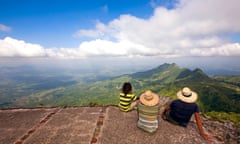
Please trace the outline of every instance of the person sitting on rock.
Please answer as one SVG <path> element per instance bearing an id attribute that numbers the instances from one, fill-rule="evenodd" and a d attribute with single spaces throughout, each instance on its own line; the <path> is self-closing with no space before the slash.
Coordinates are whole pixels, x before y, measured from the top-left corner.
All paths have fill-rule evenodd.
<path id="1" fill-rule="evenodd" d="M 152 90 L 147 90 L 147 91 L 141 94 L 139 98 L 139 99 L 132 103 L 131 107 L 135 107 L 133 106 L 137 105 L 138 114 L 138 118 L 137 127 L 149 133 L 154 133 L 158 128 L 158 116 L 160 105 L 160 103 L 159 96 L 151 91 Z"/>
<path id="2" fill-rule="evenodd" d="M 135 94 L 134 95 L 132 91 L 132 87 L 131 83 L 127 82 L 123 84 L 122 91 L 120 94 L 120 96 L 119 109 L 124 112 L 127 112 L 131 110 L 130 106 L 132 102 L 136 100 L 137 98 Z"/>
<path id="3" fill-rule="evenodd" d="M 171 105 L 166 106 L 162 114 L 162 118 L 174 124 L 179 125 L 185 127 L 187 127 L 188 124 L 193 114 L 194 114 L 196 121 L 197 126 L 199 130 L 200 135 L 206 140 L 211 142 L 211 138 L 207 135 L 204 132 L 203 127 L 202 129 L 202 124 L 199 113 L 199 108 L 197 104 L 195 103 L 198 97 L 197 93 L 193 91 L 191 91 L 191 89 L 187 87 L 184 87 L 183 89 L 177 92 L 177 95 L 178 99 L 174 100 L 169 104 Z"/>

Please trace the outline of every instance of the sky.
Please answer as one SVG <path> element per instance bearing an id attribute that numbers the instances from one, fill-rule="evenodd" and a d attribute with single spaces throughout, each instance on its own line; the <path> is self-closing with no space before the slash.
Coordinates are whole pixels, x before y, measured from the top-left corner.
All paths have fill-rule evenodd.
<path id="1" fill-rule="evenodd" d="M 32 59 L 37 58 L 48 59 L 76 59 L 80 60 L 105 59 L 108 61 L 112 59 L 126 59 L 141 63 L 145 61 L 156 63 L 161 60 L 161 62 L 179 60 L 183 63 L 191 63 L 200 61 L 206 65 L 210 59 L 212 65 L 216 64 L 225 66 L 229 66 L 229 61 L 240 71 L 240 64 L 236 61 L 240 60 L 240 0 L 137 0 L 80 0 L 12 0 L 0 0 L 0 58 L 4 59 L 4 63 L 8 60 L 16 61 L 16 58 Z M 98 60 L 93 61 L 98 63 Z"/>

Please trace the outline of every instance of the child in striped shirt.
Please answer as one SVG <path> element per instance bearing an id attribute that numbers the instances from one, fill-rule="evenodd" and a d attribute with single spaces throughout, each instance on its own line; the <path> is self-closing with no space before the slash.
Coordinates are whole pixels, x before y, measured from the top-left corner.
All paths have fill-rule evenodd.
<path id="1" fill-rule="evenodd" d="M 134 95 L 132 91 L 132 87 L 131 83 L 127 82 L 123 84 L 122 91 L 120 94 L 119 109 L 124 112 L 127 112 L 131 110 L 130 106 L 132 102 L 136 100 L 137 98 L 135 94 Z"/>

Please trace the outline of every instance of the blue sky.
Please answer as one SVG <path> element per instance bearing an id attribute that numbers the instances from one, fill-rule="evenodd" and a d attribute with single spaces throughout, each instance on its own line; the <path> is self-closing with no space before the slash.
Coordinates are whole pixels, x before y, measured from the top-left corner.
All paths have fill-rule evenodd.
<path id="1" fill-rule="evenodd" d="M 25 0 L 20 2 L 17 0 L 0 0 L 0 24 L 4 25 L 10 29 L 12 29 L 6 32 L 2 31 L 0 35 L 2 39 L 7 36 L 26 41 L 27 42 L 40 44 L 46 47 L 77 47 L 84 39 L 74 37 L 74 33 L 80 29 L 92 29 L 95 25 L 96 21 L 100 21 L 104 23 L 107 23 L 113 19 L 117 19 L 120 15 L 125 14 L 130 14 L 139 17 L 143 18 L 147 18 L 152 15 L 154 9 L 149 0 L 130 0 L 115 1 L 109 0 L 90 0 L 86 1 L 80 0 L 54 0 L 50 2 L 49 0 L 39 0 L 35 1 L 29 0 Z M 171 1 L 159 1 L 154 4 L 161 5 L 171 7 Z"/>
<path id="2" fill-rule="evenodd" d="M 119 1 L 113 0 L 50 0 L 0 0 L 0 58 L 15 59 L 16 57 L 27 58 L 34 58 L 75 59 L 86 59 L 97 58 L 102 59 L 106 58 L 125 59 L 148 59 L 172 61 L 171 59 L 187 58 L 187 63 L 193 63 L 188 59 L 195 58 L 200 59 L 220 57 L 224 57 L 228 59 L 234 57 L 233 62 L 240 57 L 240 1 L 238 0 L 169 0 L 123 0 Z M 240 67 L 237 62 L 234 67 Z"/>

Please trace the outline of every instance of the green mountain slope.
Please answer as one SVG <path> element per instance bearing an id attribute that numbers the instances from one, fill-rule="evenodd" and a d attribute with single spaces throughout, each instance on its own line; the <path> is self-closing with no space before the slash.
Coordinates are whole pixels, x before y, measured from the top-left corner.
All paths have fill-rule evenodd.
<path id="1" fill-rule="evenodd" d="M 199 94 L 199 98 L 198 103 L 201 109 L 206 112 L 211 111 L 240 112 L 240 93 L 236 89 L 237 87 L 231 86 L 227 83 L 223 83 L 216 80 L 207 76 L 202 70 L 196 69 L 192 71 L 188 69 L 181 68 L 175 64 L 164 64 L 156 68 L 144 72 L 140 72 L 132 74 L 120 76 L 109 80 L 99 82 L 86 86 L 84 85 L 73 91 L 78 91 L 75 96 L 75 99 L 79 98 L 79 102 L 75 100 L 73 101 L 76 103 L 86 104 L 93 103 L 102 105 L 107 104 L 118 104 L 118 95 L 121 90 L 121 87 L 124 82 L 131 82 L 134 88 L 134 92 L 138 95 L 147 89 L 151 89 L 160 95 L 164 96 L 168 96 L 176 98 L 176 92 L 185 86 L 189 86 L 191 88 Z M 66 101 L 64 96 L 61 103 L 63 105 Z"/>
<path id="2" fill-rule="evenodd" d="M 221 82 L 227 83 L 232 85 L 236 85 L 236 86 L 240 87 L 240 77 L 235 75 L 217 75 L 219 76 L 214 76 L 213 78 L 218 81 Z"/>
<path id="3" fill-rule="evenodd" d="M 146 71 L 142 72 L 140 72 L 129 75 L 132 79 L 135 79 L 148 82 L 154 82 L 165 83 L 169 83 L 177 79 L 178 76 L 186 70 L 179 67 L 175 64 L 166 64 L 166 63 L 158 67 L 151 70 Z"/>
<path id="4" fill-rule="evenodd" d="M 147 71 L 124 75 L 120 76 L 110 79 L 87 84 L 81 83 L 73 85 L 74 86 L 61 87 L 53 90 L 43 91 L 39 93 L 35 93 L 20 99 L 16 100 L 16 105 L 20 106 L 24 106 L 32 107 L 41 105 L 42 106 L 68 106 L 91 105 L 117 105 L 119 101 L 119 93 L 124 82 L 131 82 L 134 88 L 134 94 L 139 95 L 146 90 L 150 89 L 162 96 L 169 96 L 176 99 L 176 93 L 181 89 L 186 86 L 197 92 L 199 96 L 198 103 L 202 111 L 207 112 L 213 111 L 222 112 L 233 112 L 240 113 L 240 93 L 239 86 L 231 84 L 229 81 L 220 81 L 216 78 L 207 76 L 201 69 L 190 70 L 185 68 L 182 68 L 173 63 L 174 64 L 163 64 L 156 68 Z"/>

